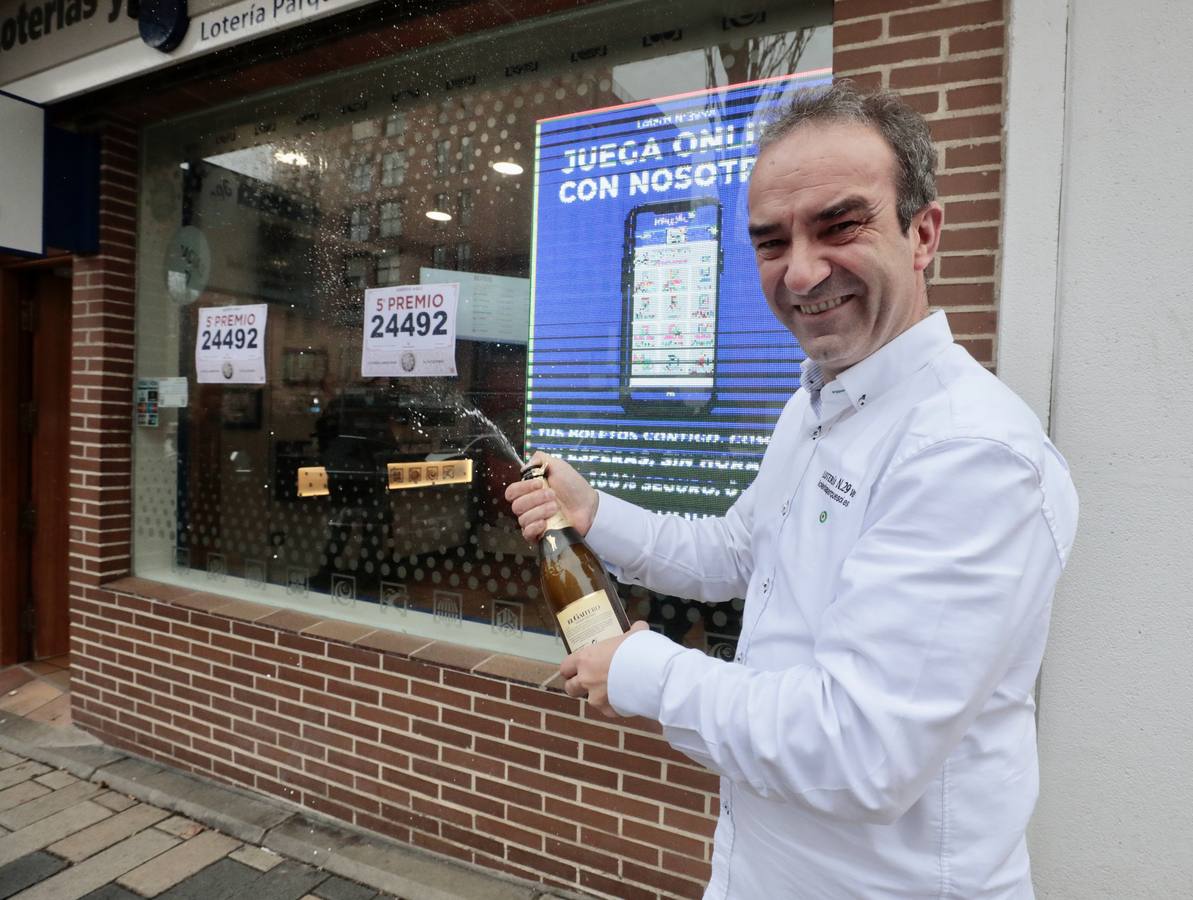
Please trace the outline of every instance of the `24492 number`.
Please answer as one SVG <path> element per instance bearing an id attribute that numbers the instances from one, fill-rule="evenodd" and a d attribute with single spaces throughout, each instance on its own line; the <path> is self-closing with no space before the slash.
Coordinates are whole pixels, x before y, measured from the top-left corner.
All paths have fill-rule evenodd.
<path id="1" fill-rule="evenodd" d="M 373 315 L 370 320 L 373 327 L 369 337 L 382 339 L 386 334 L 396 337 L 403 335 L 424 337 L 430 335 L 447 336 L 446 324 L 448 317 L 445 311 L 420 311 L 406 313 L 399 323 L 399 313 L 393 313 L 387 318 L 382 315 Z"/>
<path id="2" fill-rule="evenodd" d="M 230 328 L 221 330 L 203 330 L 201 334 L 202 342 L 201 347 L 204 351 L 212 349 L 257 349 L 259 336 L 257 328 Z"/>

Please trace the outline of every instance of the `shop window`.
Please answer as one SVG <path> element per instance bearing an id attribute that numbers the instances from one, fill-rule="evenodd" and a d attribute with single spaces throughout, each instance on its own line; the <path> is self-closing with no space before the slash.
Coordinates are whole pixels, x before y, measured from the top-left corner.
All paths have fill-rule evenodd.
<path id="1" fill-rule="evenodd" d="M 136 426 L 133 571 L 145 577 L 305 612 L 553 661 L 563 652 L 537 587 L 537 564 L 502 496 L 523 455 L 539 447 L 572 460 L 598 487 L 662 512 L 693 518 L 722 513 L 752 478 L 775 420 L 798 379 L 799 350 L 761 302 L 742 217 L 754 135 L 791 85 L 825 79 L 832 52 L 831 3 L 760 0 L 757 14 L 732 16 L 711 0 L 679 5 L 595 3 L 458 44 L 450 41 L 144 128 L 137 222 L 137 379 L 184 379 L 154 424 Z M 450 364 L 426 374 L 395 368 L 366 372 L 366 337 L 402 331 L 403 322 L 366 318 L 366 295 L 375 288 L 459 284 L 461 306 Z M 628 610 L 676 640 L 731 660 L 741 618 L 740 604 L 702 605 L 623 585 Z"/>
<path id="2" fill-rule="evenodd" d="M 378 121 L 372 119 L 352 123 L 352 137 L 353 141 L 362 141 L 371 140 L 377 137 L 380 130 Z"/>
<path id="3" fill-rule="evenodd" d="M 345 260 L 344 286 L 352 290 L 364 290 L 368 285 L 368 275 L 372 262 L 371 258 L 364 256 L 350 257 Z"/>
<path id="4" fill-rule="evenodd" d="M 396 201 L 389 201 L 380 203 L 380 226 L 379 233 L 381 237 L 398 237 L 401 233 L 401 203 Z"/>
<path id="5" fill-rule="evenodd" d="M 471 189 L 464 189 L 459 192 L 457 196 L 457 216 L 460 227 L 469 227 L 472 223 L 473 197 Z"/>
<path id="6" fill-rule="evenodd" d="M 403 184 L 406 176 L 406 155 L 404 151 L 399 150 L 386 153 L 382 159 L 382 186 L 387 187 L 397 187 Z"/>
<path id="7" fill-rule="evenodd" d="M 385 137 L 400 137 L 405 133 L 406 127 L 406 114 L 398 111 L 387 116 L 385 123 Z"/>
<path id="8" fill-rule="evenodd" d="M 367 241 L 370 236 L 370 211 L 368 207 L 361 206 L 353 208 L 350 213 L 348 238 L 352 241 Z"/>
<path id="9" fill-rule="evenodd" d="M 376 285 L 380 287 L 401 284 L 400 278 L 399 255 L 395 253 L 387 253 L 378 257 L 376 267 Z"/>
<path id="10" fill-rule="evenodd" d="M 349 184 L 350 190 L 360 193 L 372 190 L 373 184 L 373 172 L 374 164 L 371 158 L 356 160 L 352 165 Z"/>

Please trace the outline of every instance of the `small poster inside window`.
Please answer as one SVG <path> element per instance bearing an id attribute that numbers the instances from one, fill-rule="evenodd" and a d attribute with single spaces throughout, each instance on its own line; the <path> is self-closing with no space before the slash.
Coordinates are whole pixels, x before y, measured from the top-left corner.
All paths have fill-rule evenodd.
<path id="1" fill-rule="evenodd" d="M 199 309 L 195 356 L 197 383 L 244 384 L 265 384 L 264 349 L 268 306 L 265 304 Z"/>
<path id="2" fill-rule="evenodd" d="M 410 377 L 453 376 L 457 374 L 455 354 L 459 283 L 444 283 L 374 288 L 365 292 L 361 371 L 364 377 Z"/>
<path id="3" fill-rule="evenodd" d="M 145 427 L 159 427 L 159 382 L 155 379 L 137 379 L 135 395 L 135 409 L 137 425 Z"/>

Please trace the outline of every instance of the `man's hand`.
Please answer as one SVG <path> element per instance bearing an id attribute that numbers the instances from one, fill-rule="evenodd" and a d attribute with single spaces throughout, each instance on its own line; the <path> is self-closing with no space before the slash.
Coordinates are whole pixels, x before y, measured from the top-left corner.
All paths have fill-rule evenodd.
<path id="1" fill-rule="evenodd" d="M 546 521 L 560 510 L 581 536 L 585 535 L 591 526 L 595 516 L 598 500 L 597 493 L 578 472 L 566 462 L 539 451 L 531 457 L 530 464 L 545 467 L 547 480 L 541 478 L 513 483 L 506 488 L 505 497 L 518 521 L 524 537 L 532 543 L 536 542 L 546 529 Z"/>
<path id="2" fill-rule="evenodd" d="M 565 692 L 570 696 L 578 698 L 586 697 L 589 703 L 611 719 L 618 715 L 609 703 L 607 685 L 609 672 L 614 655 L 629 635 L 649 629 L 647 623 L 641 620 L 634 623 L 626 634 L 587 646 L 566 657 L 561 664 L 560 672 L 565 681 Z"/>

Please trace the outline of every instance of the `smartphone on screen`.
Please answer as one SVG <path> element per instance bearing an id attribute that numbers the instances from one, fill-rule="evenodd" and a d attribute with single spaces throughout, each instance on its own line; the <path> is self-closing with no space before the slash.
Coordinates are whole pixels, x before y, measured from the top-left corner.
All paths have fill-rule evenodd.
<path id="1" fill-rule="evenodd" d="M 622 402 L 628 413 L 671 415 L 700 414 L 712 404 L 715 390 L 719 294 L 723 263 L 720 202 L 715 197 L 643 204 L 632 209 L 626 220 L 623 259 L 623 295 L 621 381 Z"/>

